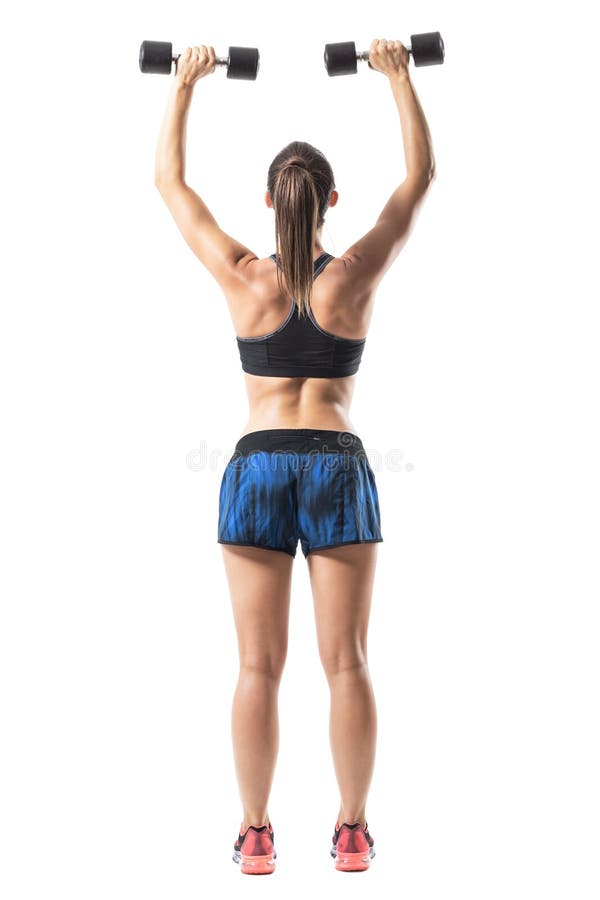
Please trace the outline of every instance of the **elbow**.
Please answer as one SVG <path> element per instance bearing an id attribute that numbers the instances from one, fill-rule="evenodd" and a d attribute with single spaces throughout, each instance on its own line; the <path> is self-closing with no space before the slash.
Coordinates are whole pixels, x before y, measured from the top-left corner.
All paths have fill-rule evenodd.
<path id="1" fill-rule="evenodd" d="M 179 185 L 184 183 L 184 179 L 171 173 L 167 174 L 155 174 L 154 185 L 161 193 L 174 185 Z"/>
<path id="2" fill-rule="evenodd" d="M 438 175 L 433 161 L 428 167 L 424 167 L 415 172 L 407 178 L 419 193 L 426 193 Z"/>
<path id="3" fill-rule="evenodd" d="M 434 181 L 436 177 L 436 163 L 433 153 L 429 152 L 412 161 L 412 164 L 407 169 L 407 176 L 413 181 L 427 184 Z"/>
<path id="4" fill-rule="evenodd" d="M 421 182 L 424 193 L 428 191 L 435 180 L 437 176 L 436 168 L 433 160 L 431 164 L 427 169 L 425 169 L 421 177 Z"/>
<path id="5" fill-rule="evenodd" d="M 435 161 L 432 156 L 428 165 L 424 170 L 424 181 L 426 185 L 430 185 L 436 178 L 437 174 Z"/>
<path id="6" fill-rule="evenodd" d="M 162 187 L 170 180 L 173 180 L 169 173 L 165 171 L 160 171 L 155 171 L 154 182 L 155 186 L 160 189 Z"/>

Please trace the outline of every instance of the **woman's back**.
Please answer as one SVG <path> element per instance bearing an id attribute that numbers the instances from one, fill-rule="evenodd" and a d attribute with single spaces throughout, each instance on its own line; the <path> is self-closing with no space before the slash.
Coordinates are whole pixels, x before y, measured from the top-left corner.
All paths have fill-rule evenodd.
<path id="1" fill-rule="evenodd" d="M 315 367 L 320 376 L 290 374 L 295 370 L 288 366 L 289 375 L 281 376 L 269 373 L 278 369 L 254 364 L 259 359 L 273 357 L 275 349 L 289 357 L 294 355 L 296 365 L 305 362 L 306 368 L 296 370 L 310 372 L 311 358 L 317 351 L 329 359 L 328 342 L 339 351 L 345 365 L 352 369 L 358 368 L 372 313 L 374 291 L 365 294 L 364 286 L 358 287 L 346 260 L 321 253 L 314 260 L 321 260 L 315 277 L 310 307 L 311 318 L 298 318 L 296 307 L 278 287 L 275 261 L 270 257 L 248 261 L 235 292 L 226 295 L 244 367 L 249 407 L 249 418 L 243 433 L 273 427 L 315 427 L 353 431 L 349 411 L 356 375 L 340 375 L 331 371 L 332 377 L 323 377 L 328 369 Z M 318 350 L 306 348 L 305 335 L 315 345 L 321 340 Z M 289 326 L 295 326 L 293 345 Z"/>

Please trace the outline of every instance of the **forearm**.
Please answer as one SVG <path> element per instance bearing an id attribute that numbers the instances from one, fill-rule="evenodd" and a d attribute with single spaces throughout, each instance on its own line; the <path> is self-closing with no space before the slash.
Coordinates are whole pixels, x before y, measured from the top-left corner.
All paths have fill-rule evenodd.
<path id="1" fill-rule="evenodd" d="M 407 177 L 420 177 L 431 178 L 435 173 L 435 164 L 430 132 L 421 106 L 410 79 L 408 73 L 398 73 L 390 76 L 390 82 L 400 117 L 406 167 Z"/>
<path id="2" fill-rule="evenodd" d="M 159 135 L 155 160 L 155 182 L 173 179 L 185 180 L 185 151 L 187 119 L 193 91 L 192 87 L 183 84 L 174 77 L 169 95 L 165 114 Z"/>

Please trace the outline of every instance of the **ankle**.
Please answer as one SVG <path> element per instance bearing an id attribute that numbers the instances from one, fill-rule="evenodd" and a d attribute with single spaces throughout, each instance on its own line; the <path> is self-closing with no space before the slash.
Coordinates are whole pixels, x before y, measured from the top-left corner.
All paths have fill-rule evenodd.
<path id="1" fill-rule="evenodd" d="M 252 816 L 245 813 L 241 826 L 241 834 L 251 825 L 256 827 L 260 827 L 263 825 L 270 825 L 270 819 L 268 815 L 264 816 Z"/>
<path id="2" fill-rule="evenodd" d="M 363 828 L 366 828 L 366 816 L 364 812 L 360 812 L 357 814 L 349 815 L 340 808 L 336 823 L 336 827 L 340 827 L 342 823 L 352 824 L 359 822 Z"/>

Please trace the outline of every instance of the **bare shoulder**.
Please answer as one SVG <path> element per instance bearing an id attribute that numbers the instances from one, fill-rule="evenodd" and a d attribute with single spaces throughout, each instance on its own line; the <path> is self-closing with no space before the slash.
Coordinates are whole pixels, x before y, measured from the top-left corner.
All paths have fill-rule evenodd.
<path id="1" fill-rule="evenodd" d="M 354 266 L 353 261 L 344 255 L 331 259 L 314 284 L 311 306 L 319 324 L 329 332 L 348 339 L 361 339 L 366 336 L 371 318 L 376 285 L 371 280 L 364 278 Z"/>
<path id="2" fill-rule="evenodd" d="M 239 261 L 236 267 L 236 276 L 227 287 L 225 293 L 228 300 L 234 302 L 247 298 L 249 294 L 255 296 L 263 296 L 271 281 L 270 277 L 274 263 L 268 258 L 260 258 L 254 255 L 250 255 Z"/>
<path id="3" fill-rule="evenodd" d="M 278 291 L 275 275 L 275 263 L 269 257 L 263 258 L 254 256 L 241 261 L 237 268 L 236 279 L 229 284 L 224 292 L 236 333 L 243 336 L 271 331 L 280 324 L 279 319 L 283 318 L 289 303 Z"/>
<path id="4" fill-rule="evenodd" d="M 327 265 L 316 283 L 319 287 L 324 297 L 334 303 L 339 302 L 342 297 L 345 306 L 359 309 L 366 305 L 373 296 L 377 283 L 375 278 L 370 278 L 352 257 L 345 254 L 333 258 Z"/>

